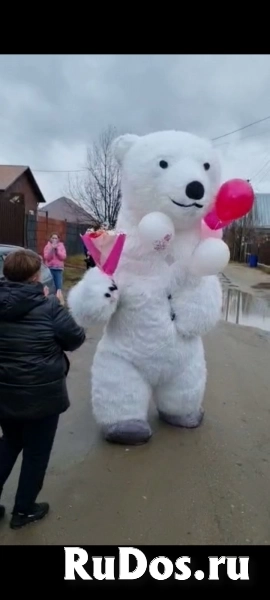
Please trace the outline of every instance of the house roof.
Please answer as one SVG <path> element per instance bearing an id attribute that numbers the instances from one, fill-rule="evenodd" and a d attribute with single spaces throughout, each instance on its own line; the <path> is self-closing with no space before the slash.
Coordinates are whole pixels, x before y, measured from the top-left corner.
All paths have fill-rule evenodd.
<path id="1" fill-rule="evenodd" d="M 0 165 L 0 191 L 6 191 L 24 174 L 29 178 L 30 183 L 35 190 L 35 192 L 39 200 L 37 201 L 40 203 L 45 203 L 46 201 L 32 173 L 28 166 L 10 165 Z"/>
<path id="2" fill-rule="evenodd" d="M 270 193 L 255 193 L 255 200 L 252 211 L 253 213 L 252 218 L 253 216 L 253 226 L 256 228 L 270 228 Z"/>
<path id="3" fill-rule="evenodd" d="M 66 220 L 70 222 L 78 222 L 85 223 L 94 221 L 93 216 L 71 199 L 64 196 L 53 201 L 48 203 L 39 210 L 39 213 L 42 214 L 47 212 L 49 217 L 61 220 Z"/>
<path id="4" fill-rule="evenodd" d="M 9 187 L 26 171 L 28 167 L 24 166 L 23 166 L 0 165 L 0 190 L 3 191 L 7 189 Z"/>

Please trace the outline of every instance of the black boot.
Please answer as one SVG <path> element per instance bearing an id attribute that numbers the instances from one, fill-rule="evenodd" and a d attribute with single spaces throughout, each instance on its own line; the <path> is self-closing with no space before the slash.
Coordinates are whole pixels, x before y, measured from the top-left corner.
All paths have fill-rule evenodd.
<path id="1" fill-rule="evenodd" d="M 35 504 L 33 509 L 30 514 L 18 513 L 13 513 L 13 515 L 9 526 L 13 529 L 18 529 L 30 523 L 32 523 L 42 519 L 46 516 L 49 511 L 49 504 L 44 502 L 44 503 Z"/>
<path id="2" fill-rule="evenodd" d="M 0 519 L 4 518 L 5 514 L 5 507 L 2 505 L 0 505 Z"/>

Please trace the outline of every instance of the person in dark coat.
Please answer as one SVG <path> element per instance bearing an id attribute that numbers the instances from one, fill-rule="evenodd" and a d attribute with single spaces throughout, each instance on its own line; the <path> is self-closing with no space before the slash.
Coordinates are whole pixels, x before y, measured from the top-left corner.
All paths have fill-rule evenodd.
<path id="1" fill-rule="evenodd" d="M 15 529 L 44 517 L 50 509 L 48 503 L 36 503 L 36 499 L 42 488 L 58 424 L 60 414 L 65 412 L 70 405 L 66 381 L 69 368 L 69 361 L 65 353 L 75 351 L 85 342 L 85 331 L 77 325 L 68 311 L 55 295 L 46 296 L 40 280 L 41 258 L 30 250 L 20 250 L 7 255 L 4 264 L 4 280 L 0 280 L 0 426 L 4 435 L 0 441 L 0 495 L 20 453 L 23 452 L 21 472 L 10 524 L 11 528 Z M 5 508 L 0 506 L 0 516 L 4 516 Z"/>
<path id="2" fill-rule="evenodd" d="M 97 265 L 96 264 L 93 258 L 87 249 L 84 243 L 83 244 L 85 258 L 84 260 L 86 264 L 86 270 L 90 270 L 88 269 L 93 268 Z M 89 232 L 96 231 L 99 229 L 99 225 L 96 225 L 92 228 L 88 228 L 85 233 L 85 234 Z"/>
<path id="3" fill-rule="evenodd" d="M 85 259 L 84 260 L 86 264 L 86 270 L 90 270 L 88 269 L 93 268 L 97 265 L 96 264 L 93 258 L 90 254 L 86 247 L 84 246 Z"/>

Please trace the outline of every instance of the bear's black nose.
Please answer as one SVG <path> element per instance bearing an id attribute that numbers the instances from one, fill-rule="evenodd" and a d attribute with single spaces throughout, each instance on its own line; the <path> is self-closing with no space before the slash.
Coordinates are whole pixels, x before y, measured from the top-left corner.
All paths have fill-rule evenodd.
<path id="1" fill-rule="evenodd" d="M 193 200 L 199 200 L 203 198 L 204 194 L 204 186 L 198 181 L 194 181 L 189 183 L 186 187 L 186 193 L 187 197 Z"/>

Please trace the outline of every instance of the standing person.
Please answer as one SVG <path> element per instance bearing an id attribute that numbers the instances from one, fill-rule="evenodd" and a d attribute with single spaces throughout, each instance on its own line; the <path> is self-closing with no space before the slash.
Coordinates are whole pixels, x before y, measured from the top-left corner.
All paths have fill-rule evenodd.
<path id="1" fill-rule="evenodd" d="M 36 503 L 36 499 L 42 488 L 58 424 L 60 414 L 66 411 L 70 404 L 66 383 L 66 379 L 69 369 L 69 361 L 65 353 L 75 351 L 85 342 L 85 331 L 76 324 L 66 308 L 62 307 L 61 292 L 57 296 L 48 294 L 40 282 L 41 257 L 29 250 L 19 250 L 8 255 L 5 260 L 3 272 L 5 279 L 0 282 L 0 426 L 3 432 L 0 444 L 0 495 L 20 453 L 23 452 L 22 466 L 10 524 L 10 528 L 17 529 L 31 522 L 42 519 L 49 511 L 49 503 Z M 4 517 L 5 509 L 0 506 L 0 516 Z"/>
<path id="2" fill-rule="evenodd" d="M 63 282 L 64 261 L 66 260 L 66 250 L 64 244 L 60 240 L 58 233 L 53 233 L 50 238 L 44 249 L 44 261 L 46 265 L 50 270 L 55 284 L 56 291 L 62 290 Z"/>
<path id="3" fill-rule="evenodd" d="M 86 264 L 86 270 L 93 268 L 97 265 L 96 264 L 93 258 L 89 252 L 84 244 L 83 243 L 84 248 L 85 258 L 84 260 Z M 96 226 L 92 228 L 88 228 L 85 233 L 90 233 L 99 229 L 99 227 L 97 224 Z"/>
<path id="4" fill-rule="evenodd" d="M 90 253 L 86 250 L 85 254 L 86 254 L 85 262 L 86 264 L 86 270 L 91 269 L 89 268 L 93 268 L 97 265 L 96 264 L 93 258 Z"/>

